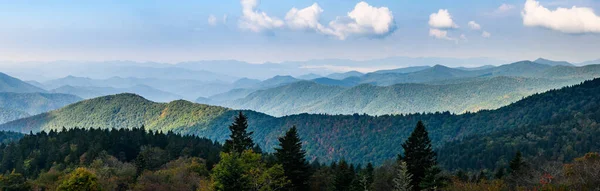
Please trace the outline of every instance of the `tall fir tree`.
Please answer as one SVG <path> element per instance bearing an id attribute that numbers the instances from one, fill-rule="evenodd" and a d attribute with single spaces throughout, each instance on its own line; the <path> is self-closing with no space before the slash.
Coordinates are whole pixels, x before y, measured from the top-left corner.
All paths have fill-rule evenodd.
<path id="1" fill-rule="evenodd" d="M 434 167 L 437 163 L 436 162 L 436 153 L 433 151 L 431 141 L 426 130 L 424 125 L 422 121 L 418 121 L 416 127 L 407 140 L 402 145 L 404 152 L 404 156 L 400 156 L 399 160 L 404 160 L 407 164 L 408 173 L 412 174 L 412 179 L 411 184 L 414 190 L 418 190 L 421 182 L 430 168 Z M 436 176 L 436 174 L 432 176 Z"/>
<path id="2" fill-rule="evenodd" d="M 509 166 L 510 170 L 509 168 L 511 174 L 515 174 L 520 172 L 524 168 L 525 164 L 522 158 L 522 155 L 520 151 L 517 151 L 514 158 L 510 161 Z"/>
<path id="3" fill-rule="evenodd" d="M 394 191 L 409 191 L 413 190 L 412 184 L 411 183 L 412 179 L 412 175 L 408 172 L 407 165 L 407 163 L 403 161 L 399 161 L 399 163 L 396 169 L 396 174 L 393 180 Z"/>
<path id="4" fill-rule="evenodd" d="M 338 163 L 340 164 L 336 165 L 332 165 L 332 169 L 334 169 L 335 173 L 334 182 L 334 186 L 336 191 L 346 191 L 350 190 L 352 182 L 353 182 L 355 174 L 353 168 L 349 166 L 347 162 L 343 159 Z"/>
<path id="5" fill-rule="evenodd" d="M 294 126 L 286 132 L 285 136 L 279 138 L 279 148 L 275 148 L 275 155 L 279 163 L 282 164 L 285 174 L 292 183 L 289 190 L 308 190 L 308 183 L 310 176 L 310 167 L 308 163 L 305 158 L 306 153 L 302 148 L 302 144 L 300 139 L 297 133 L 297 128 Z"/>
<path id="6" fill-rule="evenodd" d="M 240 111 L 238 116 L 236 116 L 233 123 L 229 127 L 231 132 L 230 139 L 226 141 L 223 147 L 223 152 L 230 153 L 237 153 L 239 154 L 246 150 L 254 149 L 254 144 L 251 136 L 254 132 L 247 132 L 248 125 L 247 122 L 247 117 Z"/>

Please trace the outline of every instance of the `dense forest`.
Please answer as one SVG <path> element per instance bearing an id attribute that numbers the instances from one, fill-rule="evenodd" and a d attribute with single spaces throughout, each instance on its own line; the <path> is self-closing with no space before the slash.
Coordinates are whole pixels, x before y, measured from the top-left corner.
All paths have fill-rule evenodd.
<path id="1" fill-rule="evenodd" d="M 422 120 L 428 128 L 435 148 L 439 148 L 447 142 L 466 140 L 471 136 L 475 136 L 530 127 L 534 128 L 542 126 L 557 126 L 566 121 L 571 121 L 586 116 L 594 124 L 597 120 L 598 104 L 600 100 L 600 78 L 577 85 L 530 96 L 511 105 L 497 109 L 457 115 L 448 112 L 424 114 L 390 115 L 374 116 L 354 114 L 350 115 L 301 114 L 277 118 L 251 111 L 243 111 L 250 119 L 249 130 L 254 131 L 253 137 L 260 146 L 268 151 L 276 145 L 276 138 L 280 136 L 291 126 L 296 125 L 301 137 L 305 137 L 304 142 L 308 157 L 312 160 L 317 157 L 324 162 L 344 159 L 352 163 L 361 163 L 368 161 L 379 164 L 396 155 L 389 150 L 403 151 L 398 143 L 405 139 L 417 121 Z M 102 128 L 119 128 L 145 125 L 147 129 L 155 131 L 172 131 L 177 133 L 198 135 L 222 142 L 227 139 L 228 132 L 225 127 L 238 112 L 224 108 L 191 103 L 184 101 L 177 101 L 169 103 L 154 103 L 132 94 L 121 94 L 83 101 L 55 111 L 7 123 L 0 126 L 1 129 L 23 132 L 46 130 L 59 130 L 63 127 Z M 571 153 L 566 159 L 585 154 L 585 152 Z M 488 164 L 481 168 L 493 168 Z"/>
<path id="2" fill-rule="evenodd" d="M 364 164 L 352 164 L 343 159 L 329 163 L 322 163 L 317 160 L 307 160 L 298 128 L 292 127 L 276 141 L 277 145 L 272 153 L 265 153 L 254 143 L 252 136 L 254 132 L 248 131 L 248 118 L 240 112 L 229 127 L 230 134 L 224 145 L 194 136 L 183 136 L 169 132 L 165 134 L 146 130 L 142 128 L 124 129 L 65 129 L 26 135 L 18 140 L 8 141 L 0 145 L 0 189 L 5 190 L 218 190 L 228 191 L 251 190 L 324 190 L 328 191 L 401 190 L 511 190 L 519 189 L 536 190 L 585 190 L 597 187 L 600 164 L 600 154 L 589 153 L 566 164 L 558 163 L 532 163 L 518 151 L 510 160 L 509 164 L 495 171 L 448 171 L 437 164 L 437 157 L 425 125 L 420 121 L 401 145 L 404 151 L 381 165 Z M 1 137 L 12 137 L 16 133 L 0 132 Z"/>

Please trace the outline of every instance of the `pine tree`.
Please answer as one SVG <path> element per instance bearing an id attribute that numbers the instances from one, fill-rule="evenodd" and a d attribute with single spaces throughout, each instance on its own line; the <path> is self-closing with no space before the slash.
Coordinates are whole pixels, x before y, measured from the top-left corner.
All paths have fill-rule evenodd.
<path id="1" fill-rule="evenodd" d="M 308 181 L 310 177 L 310 167 L 308 163 L 305 158 L 305 152 L 302 148 L 302 144 L 300 139 L 297 133 L 297 128 L 294 126 L 286 132 L 285 136 L 279 138 L 279 144 L 280 148 L 275 148 L 276 151 L 275 154 L 279 163 L 282 164 L 286 177 L 291 181 L 292 185 L 290 190 L 308 190 Z"/>
<path id="2" fill-rule="evenodd" d="M 251 136 L 254 132 L 247 132 L 248 125 L 246 116 L 241 112 L 239 112 L 239 115 L 235 118 L 233 123 L 229 127 L 231 132 L 230 139 L 226 141 L 223 147 L 223 152 L 230 153 L 237 153 L 239 154 L 246 150 L 252 149 L 254 148 L 254 144 L 252 140 Z"/>
<path id="3" fill-rule="evenodd" d="M 522 171 L 525 165 L 524 161 L 523 161 L 521 152 L 519 151 L 517 151 L 514 158 L 510 161 L 509 166 L 510 173 L 513 174 L 520 173 L 520 171 Z"/>
<path id="4" fill-rule="evenodd" d="M 408 173 L 412 174 L 412 179 L 411 184 L 414 190 L 419 189 L 420 184 L 426 174 L 430 169 L 436 165 L 436 153 L 433 151 L 431 141 L 428 136 L 428 132 L 426 131 L 425 127 L 421 121 L 419 121 L 410 136 L 402 146 L 404 150 L 404 156 L 399 157 L 407 163 L 407 167 Z M 438 175 L 436 174 L 432 174 L 429 176 L 435 177 Z M 430 173 L 434 173 L 436 171 L 430 171 Z"/>
<path id="5" fill-rule="evenodd" d="M 499 168 L 495 174 L 494 177 L 496 179 L 502 179 L 504 176 L 504 168 Z"/>
<path id="6" fill-rule="evenodd" d="M 393 178 L 394 187 L 394 191 L 409 191 L 413 189 L 411 182 L 412 180 L 412 176 L 408 171 L 407 167 L 407 163 L 403 161 L 400 161 L 397 167 L 396 171 L 396 175 L 394 179 Z"/>
<path id="7" fill-rule="evenodd" d="M 351 185 L 354 178 L 354 173 L 353 169 L 349 167 L 347 162 L 346 161 L 342 159 L 336 167 L 335 170 L 334 186 L 336 191 L 346 191 L 350 190 Z"/>

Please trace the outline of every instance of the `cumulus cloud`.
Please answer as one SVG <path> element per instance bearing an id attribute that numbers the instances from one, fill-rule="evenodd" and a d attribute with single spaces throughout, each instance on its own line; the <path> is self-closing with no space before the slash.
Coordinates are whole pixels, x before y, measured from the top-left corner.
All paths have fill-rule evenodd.
<path id="1" fill-rule="evenodd" d="M 292 29 L 313 29 L 318 30 L 324 28 L 319 22 L 320 15 L 324 11 L 316 2 L 310 6 L 303 9 L 292 8 L 286 15 L 285 19 L 288 26 Z"/>
<path id="2" fill-rule="evenodd" d="M 210 14 L 212 15 L 209 15 L 208 20 L 209 25 L 212 25 L 213 26 L 217 24 L 217 19 L 214 15 Z"/>
<path id="3" fill-rule="evenodd" d="M 458 28 L 458 25 L 457 25 L 453 22 L 452 17 L 447 9 L 438 9 L 440 10 L 436 13 L 432 13 L 429 17 L 429 22 L 428 22 L 430 27 L 442 29 L 453 28 Z"/>
<path id="4" fill-rule="evenodd" d="M 510 4 L 503 4 L 497 8 L 496 11 L 498 13 L 502 13 L 507 12 L 515 8 L 515 6 Z"/>
<path id="5" fill-rule="evenodd" d="M 429 36 L 430 36 L 434 37 L 438 39 L 451 40 L 455 40 L 455 39 L 448 36 L 448 31 L 444 30 L 437 29 L 433 28 L 432 27 L 429 31 Z"/>
<path id="6" fill-rule="evenodd" d="M 350 35 L 383 36 L 390 34 L 395 30 L 394 18 L 391 11 L 386 7 L 379 7 L 379 8 L 371 6 L 365 2 L 359 2 L 352 11 L 347 14 L 347 16 L 337 18 L 329 23 L 329 30 L 323 32 L 326 34 L 336 35 L 339 39 L 344 39 Z"/>
<path id="7" fill-rule="evenodd" d="M 262 32 L 268 30 L 284 27 L 284 22 L 279 19 L 274 17 L 270 17 L 267 13 L 261 11 L 255 10 L 258 5 L 258 0 L 241 0 L 242 10 L 242 15 L 238 24 L 241 29 L 249 30 L 255 32 Z"/>
<path id="8" fill-rule="evenodd" d="M 316 2 L 308 7 L 300 9 L 293 7 L 285 16 L 285 21 L 269 16 L 264 12 L 257 11 L 258 0 L 241 0 L 243 11 L 243 15 L 239 23 L 240 28 L 256 32 L 260 32 L 266 30 L 280 28 L 284 26 L 292 30 L 305 30 L 314 31 L 318 33 L 336 37 L 341 40 L 343 40 L 350 36 L 369 36 L 382 37 L 391 34 L 395 29 L 394 18 L 391 11 L 386 7 L 374 7 L 365 2 L 360 2 L 345 16 L 338 16 L 326 26 L 320 23 L 320 16 L 324 11 Z"/>
<path id="9" fill-rule="evenodd" d="M 491 37 L 491 33 L 487 32 L 488 31 L 483 31 L 481 36 L 485 38 L 487 38 Z"/>
<path id="10" fill-rule="evenodd" d="M 600 16 L 596 15 L 593 9 L 585 7 L 578 7 L 574 6 L 571 8 L 564 8 L 560 7 L 555 10 L 550 10 L 542 6 L 538 1 L 532 0 L 527 0 L 521 14 L 523 18 L 523 25 L 531 27 L 542 27 L 566 33 L 576 34 L 587 33 L 600 33 Z"/>
<path id="11" fill-rule="evenodd" d="M 469 20 L 468 25 L 471 30 L 480 30 L 481 28 L 481 26 L 477 23 L 474 21 L 470 21 Z"/>
<path id="12" fill-rule="evenodd" d="M 323 9 L 316 3 L 308 7 L 302 9 L 292 8 L 286 15 L 285 20 L 290 29 L 301 29 L 303 30 L 310 29 L 322 34 L 334 36 L 341 40 L 343 40 L 352 35 L 361 36 L 384 36 L 389 34 L 395 30 L 394 19 L 391 11 L 386 7 L 379 7 L 379 8 L 371 6 L 365 2 L 360 2 L 345 16 L 338 17 L 326 26 L 322 25 L 319 21 Z"/>

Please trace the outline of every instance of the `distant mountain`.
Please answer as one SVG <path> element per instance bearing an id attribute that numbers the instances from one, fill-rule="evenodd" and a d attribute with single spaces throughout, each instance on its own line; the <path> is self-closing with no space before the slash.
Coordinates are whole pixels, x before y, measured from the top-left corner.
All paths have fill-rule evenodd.
<path id="1" fill-rule="evenodd" d="M 81 98 L 72 95 L 64 94 L 33 93 L 20 93 L 4 92 L 0 92 L 0 124 L 3 123 L 32 115 L 34 115 L 52 110 L 57 109 L 69 104 L 74 103 L 81 100 Z"/>
<path id="2" fill-rule="evenodd" d="M 542 58 L 539 58 L 534 61 L 534 62 L 542 64 L 544 64 L 552 66 L 574 66 L 574 65 L 568 62 L 564 61 L 555 61 Z"/>
<path id="3" fill-rule="evenodd" d="M 350 72 L 340 73 L 335 73 L 325 76 L 328 78 L 339 80 L 342 80 L 351 77 L 359 77 L 365 74 L 355 71 L 348 71 Z"/>
<path id="4" fill-rule="evenodd" d="M 488 164 L 470 160 L 464 162 L 448 153 L 480 151 L 491 163 L 500 164 L 506 160 L 502 153 L 514 153 L 513 144 L 519 144 L 514 149 L 523 149 L 536 148 L 528 151 L 529 155 L 547 155 L 558 149 L 568 149 L 568 153 L 560 157 L 566 161 L 573 156 L 580 156 L 595 144 L 593 135 L 597 135 L 598 116 L 600 110 L 597 106 L 600 101 L 600 78 L 577 85 L 530 96 L 507 106 L 497 109 L 457 115 L 446 112 L 439 112 L 428 114 L 386 115 L 377 116 L 359 115 L 328 115 L 306 114 L 294 115 L 277 118 L 252 111 L 243 111 L 249 118 L 249 131 L 254 131 L 253 140 L 268 152 L 277 144 L 277 138 L 293 125 L 297 127 L 309 160 L 316 159 L 326 162 L 343 158 L 353 163 L 364 163 L 371 160 L 377 164 L 402 152 L 401 143 L 409 136 L 418 120 L 422 120 L 426 126 L 435 148 L 442 148 L 438 160 L 441 165 L 452 164 L 460 165 L 467 164 L 473 168 L 487 167 Z M 228 125 L 239 111 L 183 101 L 176 101 L 168 103 L 155 103 L 138 96 L 130 94 L 121 94 L 82 101 L 57 110 L 0 125 L 0 130 L 9 130 L 24 132 L 77 127 L 112 128 L 129 128 L 143 125 L 150 130 L 171 130 L 178 133 L 193 134 L 221 141 L 227 139 L 229 135 Z M 469 140 L 476 136 L 488 138 L 458 147 L 450 147 L 445 152 L 443 146 L 454 141 Z M 519 138 L 506 143 L 503 136 L 494 133 L 513 131 Z M 553 147 L 554 143 L 563 143 L 563 140 L 579 140 L 581 144 L 576 145 L 569 141 L 568 147 Z M 498 144 L 508 144 L 509 150 L 495 149 Z M 544 128 L 543 133 L 521 131 Z M 571 133 L 554 135 L 554 129 Z M 497 135 L 498 140 L 487 135 Z M 595 132 L 588 137 L 586 132 Z M 470 146 L 468 151 L 464 151 L 465 146 Z"/>
<path id="5" fill-rule="evenodd" d="M 456 69 L 459 69 L 468 71 L 479 70 L 490 69 L 495 67 L 497 66 L 489 65 L 483 65 L 485 66 L 473 67 L 456 67 Z"/>
<path id="6" fill-rule="evenodd" d="M 348 88 L 343 88 L 339 86 L 330 86 L 307 82 L 301 82 L 255 92 L 244 98 L 233 101 L 221 103 L 225 106 L 238 109 L 250 109 L 276 116 L 280 116 L 303 113 L 315 113 L 344 114 L 363 113 L 375 115 L 427 112 L 448 111 L 455 113 L 462 113 L 470 111 L 478 111 L 484 109 L 494 109 L 507 105 L 532 94 L 582 82 L 578 79 L 570 80 L 559 80 L 536 78 L 508 77 L 487 77 L 483 78 L 473 78 L 454 83 L 445 83 L 436 85 L 418 84 L 399 84 L 388 86 L 377 86 L 364 84 Z"/>
<path id="7" fill-rule="evenodd" d="M 310 74 L 306 74 L 295 77 L 298 79 L 306 80 L 310 80 L 320 78 L 323 76 L 316 74 L 312 73 L 308 73 Z"/>
<path id="8" fill-rule="evenodd" d="M 597 65 L 600 64 L 600 59 L 595 59 L 597 60 L 584 61 L 586 62 L 584 62 L 576 64 L 582 66 L 595 64 Z"/>
<path id="9" fill-rule="evenodd" d="M 387 73 L 410 73 L 419 71 L 430 68 L 430 66 L 414 66 L 412 67 L 400 68 L 396 69 L 386 70 L 381 70 L 373 72 L 374 73 L 384 74 Z"/>
<path id="10" fill-rule="evenodd" d="M 31 116 L 31 115 L 25 112 L 11 109 L 4 108 L 0 108 L 0 124 L 1 124 L 18 119 L 19 119 Z"/>
<path id="11" fill-rule="evenodd" d="M 236 88 L 250 88 L 255 86 L 261 82 L 260 80 L 245 78 L 241 78 L 234 82 L 233 85 Z"/>
<path id="12" fill-rule="evenodd" d="M 317 83 L 317 84 L 333 86 L 350 87 L 358 85 L 359 81 L 359 78 L 354 77 L 350 77 L 343 80 L 339 80 L 323 77 L 325 78 L 319 78 L 311 80 L 313 82 Z"/>
<path id="13" fill-rule="evenodd" d="M 257 90 L 251 89 L 246 89 L 240 88 L 238 89 L 234 89 L 227 92 L 215 95 L 212 96 L 207 99 L 209 99 L 211 104 L 214 104 L 219 105 L 224 102 L 229 101 L 235 100 L 243 98 L 256 91 Z M 198 102 L 201 103 L 203 102 Z"/>
<path id="14" fill-rule="evenodd" d="M 267 79 L 261 82 L 255 86 L 255 89 L 262 89 L 276 87 L 300 81 L 302 81 L 291 76 L 281 76 L 277 75 L 277 76 Z"/>
<path id="15" fill-rule="evenodd" d="M 183 98 L 190 100 L 194 100 L 198 97 L 206 97 L 221 93 L 228 91 L 237 85 L 241 87 L 249 86 L 245 84 L 253 83 L 253 80 L 247 79 L 240 79 L 232 84 L 227 82 L 215 81 L 207 82 L 196 80 L 175 79 L 175 80 L 152 78 L 129 78 L 113 77 L 105 79 L 95 79 L 83 77 L 68 76 L 66 77 L 48 81 L 43 83 L 43 86 L 47 89 L 51 89 L 64 88 L 69 86 L 76 87 L 89 87 L 84 91 L 88 91 L 91 89 L 97 89 L 101 87 L 105 89 L 122 89 L 108 92 L 85 93 L 81 94 L 73 93 L 82 97 L 87 98 L 97 97 L 97 95 L 107 95 L 117 93 L 129 92 L 136 93 L 142 93 L 140 92 L 132 92 L 132 90 L 125 90 L 138 86 L 144 86 L 151 87 L 155 91 L 161 91 L 166 96 L 166 93 L 173 94 L 169 96 L 176 98 L 171 100 L 167 100 L 168 96 L 159 100 L 164 101 L 170 101 Z M 156 96 L 141 94 L 155 100 Z M 55 90 L 58 92 L 66 93 L 70 91 L 63 91 Z M 250 84 L 252 87 L 254 84 Z"/>
<path id="16" fill-rule="evenodd" d="M 22 81 L 19 79 L 10 76 L 3 73 L 0 73 L 0 92 L 9 92 L 24 93 L 45 92 L 47 91 L 45 90 L 30 84 Z"/>
<path id="17" fill-rule="evenodd" d="M 86 99 L 102 96 L 123 93 L 133 93 L 146 96 L 148 99 L 159 102 L 167 102 L 179 99 L 182 99 L 182 97 L 178 95 L 163 91 L 155 89 L 149 86 L 143 85 L 135 85 L 130 87 L 124 88 L 102 87 L 97 87 L 89 86 L 85 87 L 77 86 L 63 86 L 56 89 L 50 91 L 54 93 L 58 93 L 71 94 L 76 95 Z"/>

